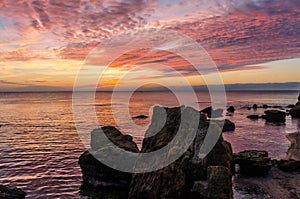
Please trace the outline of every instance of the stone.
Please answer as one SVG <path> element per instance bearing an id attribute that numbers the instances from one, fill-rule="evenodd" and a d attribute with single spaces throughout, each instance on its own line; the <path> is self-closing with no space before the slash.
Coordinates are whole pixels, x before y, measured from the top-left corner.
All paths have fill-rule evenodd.
<path id="1" fill-rule="evenodd" d="M 296 106 L 289 111 L 291 112 L 289 112 L 293 119 L 294 118 L 300 118 L 300 105 L 299 105 L 297 106 Z"/>
<path id="2" fill-rule="evenodd" d="M 131 118 L 136 119 L 147 119 L 149 117 L 145 115 L 139 115 Z"/>
<path id="3" fill-rule="evenodd" d="M 207 134 L 207 127 L 201 124 L 192 143 L 188 145 L 188 149 L 178 160 L 159 170 L 147 173 L 133 174 L 129 196 L 130 199 L 137 198 L 149 199 L 170 198 L 176 198 L 180 199 L 192 197 L 193 193 L 194 184 L 199 181 L 203 181 L 204 184 L 207 184 L 203 194 L 209 196 L 216 195 L 216 198 L 223 198 L 230 199 L 233 197 L 231 184 L 226 182 L 231 182 L 231 176 L 230 171 L 232 156 L 232 150 L 230 144 L 224 141 L 221 135 L 213 148 L 206 157 L 202 158 L 198 156 L 201 147 Z M 154 112 L 152 122 L 145 135 L 142 147 L 141 152 L 146 153 L 154 151 L 167 145 L 177 133 L 177 131 L 181 123 L 181 114 L 183 114 L 187 111 L 195 112 L 197 110 L 190 110 L 190 108 L 160 108 L 154 108 Z M 157 121 L 155 112 L 159 112 L 159 109 L 165 109 L 167 115 L 167 119 L 163 127 L 157 132 L 153 132 L 154 129 L 157 129 L 155 123 Z M 224 180 L 224 183 L 227 183 L 228 192 L 219 192 L 220 184 L 216 182 L 220 179 L 220 174 Z M 217 169 L 210 172 L 209 166 L 222 166 L 227 169 Z M 212 124 L 213 132 L 220 131 L 220 129 L 217 124 Z M 170 149 L 170 153 L 171 155 L 175 149 Z"/>
<path id="4" fill-rule="evenodd" d="M 300 161 L 295 160 L 291 159 L 287 160 L 280 160 L 276 162 L 278 168 L 283 171 L 288 172 L 300 172 Z"/>
<path id="5" fill-rule="evenodd" d="M 208 178 L 208 183 L 204 183 L 203 181 L 199 181 L 195 182 L 191 191 L 190 199 L 204 198 L 213 199 L 227 199 L 229 195 L 233 195 L 232 190 L 232 186 L 231 175 L 230 171 L 227 167 L 221 166 L 210 166 L 209 165 L 207 174 Z"/>
<path id="6" fill-rule="evenodd" d="M 17 188 L 13 186 L 8 186 L 0 185 L 0 198 L 3 199 L 25 199 L 25 197 L 27 194 L 27 193 L 18 188 Z"/>
<path id="7" fill-rule="evenodd" d="M 254 120 L 256 120 L 260 118 L 259 115 L 248 115 L 247 118 Z"/>
<path id="8" fill-rule="evenodd" d="M 233 162 L 234 164 L 238 164 L 240 168 L 240 173 L 250 176 L 267 176 L 272 166 L 272 164 L 271 160 L 268 156 L 268 152 L 264 151 L 250 150 L 246 150 L 233 155 Z"/>
<path id="9" fill-rule="evenodd" d="M 211 106 L 209 107 L 208 107 L 200 111 L 200 113 L 208 114 L 206 115 L 210 118 L 215 118 L 222 117 L 223 115 L 223 109 L 217 109 L 213 110 Z"/>
<path id="10" fill-rule="evenodd" d="M 234 106 L 230 106 L 227 110 L 227 111 L 232 113 L 236 111 L 235 110 Z"/>
<path id="11" fill-rule="evenodd" d="M 132 141 L 132 137 L 129 135 L 124 135 L 114 127 L 110 126 L 107 126 L 100 129 L 96 129 L 92 131 L 91 136 L 91 149 L 84 152 L 80 157 L 78 162 L 81 168 L 83 181 L 81 188 L 81 194 L 93 198 L 103 198 L 122 199 L 128 198 L 128 196 L 132 175 L 131 173 L 122 172 L 109 167 L 100 162 L 96 157 L 100 154 L 109 156 L 110 154 L 106 151 L 112 144 L 112 143 L 123 149 L 127 151 L 135 152 L 139 152 L 137 145 Z M 107 138 L 112 142 L 109 144 L 105 143 L 101 137 L 104 133 Z"/>
<path id="12" fill-rule="evenodd" d="M 286 119 L 285 120 L 286 116 L 286 113 L 282 111 L 276 110 L 268 110 L 266 111 L 265 112 L 266 122 L 279 123 L 285 123 Z"/>
<path id="13" fill-rule="evenodd" d="M 257 103 L 256 105 L 255 103 L 252 107 L 253 109 L 257 109 L 258 107 Z"/>
<path id="14" fill-rule="evenodd" d="M 291 143 L 291 146 L 289 147 L 286 159 L 292 159 L 300 161 L 300 132 L 294 132 L 296 133 L 291 133 L 286 136 Z"/>
<path id="15" fill-rule="evenodd" d="M 287 105 L 286 108 L 294 108 L 296 106 L 293 104 L 289 104 L 291 105 Z"/>
<path id="16" fill-rule="evenodd" d="M 266 104 L 263 104 L 262 108 L 266 109 L 270 107 Z"/>

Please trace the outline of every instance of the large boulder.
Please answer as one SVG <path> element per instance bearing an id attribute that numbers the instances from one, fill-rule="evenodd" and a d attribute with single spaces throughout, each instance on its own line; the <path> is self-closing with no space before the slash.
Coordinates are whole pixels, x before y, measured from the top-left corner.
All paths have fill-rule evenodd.
<path id="1" fill-rule="evenodd" d="M 100 136 L 103 132 L 111 142 L 121 148 L 128 151 L 135 152 L 139 152 L 136 144 L 132 141 L 132 137 L 129 135 L 124 135 L 118 130 L 115 127 L 107 126 L 100 129 L 95 129 L 91 134 L 91 149 L 85 152 L 80 156 L 79 160 L 79 164 L 81 168 L 83 181 L 81 188 L 81 194 L 86 195 L 92 198 L 97 198 L 124 199 L 128 198 L 132 174 L 119 171 L 111 168 L 107 166 L 102 163 L 96 158 L 99 154 L 104 155 L 103 153 L 107 153 L 106 149 L 110 147 L 110 145 L 104 143 Z"/>
<path id="2" fill-rule="evenodd" d="M 240 173 L 250 176 L 267 176 L 272 166 L 272 164 L 271 160 L 268 156 L 268 152 L 264 151 L 250 150 L 246 150 L 233 155 L 233 162 L 234 164 L 238 164 L 240 168 Z"/>
<path id="3" fill-rule="evenodd" d="M 266 117 L 265 115 L 266 122 L 279 123 L 285 123 L 286 119 L 285 120 L 286 116 L 286 113 L 282 111 L 276 110 L 268 110 L 266 111 L 265 112 Z"/>
<path id="4" fill-rule="evenodd" d="M 0 185 L 0 199 L 25 199 L 26 193 L 27 192 L 25 192 L 20 189 L 13 186 L 8 186 Z"/>
<path id="5" fill-rule="evenodd" d="M 277 161 L 276 164 L 277 162 L 277 167 L 281 170 L 287 172 L 300 172 L 300 161 L 294 160 L 293 159 L 285 160 L 282 159 L 282 160 Z"/>
<path id="6" fill-rule="evenodd" d="M 179 159 L 167 166 L 159 170 L 151 172 L 138 174 L 133 174 L 130 191 L 129 198 L 157 199 L 164 198 L 193 198 L 193 194 L 198 191 L 195 188 L 198 181 L 203 181 L 207 186 L 203 194 L 209 198 L 224 198 L 228 199 L 232 198 L 231 176 L 230 171 L 232 156 L 232 152 L 231 145 L 223 140 L 222 136 L 219 137 L 217 143 L 205 158 L 201 158 L 198 156 L 205 137 L 208 131 L 206 125 L 200 124 L 200 128 L 198 130 L 193 142 L 189 145 L 188 149 Z M 152 122 L 146 133 L 141 152 L 146 153 L 152 152 L 165 146 L 172 140 L 177 133 L 178 129 L 181 124 L 181 115 L 187 111 L 191 111 L 191 108 L 186 107 L 176 108 L 167 108 L 155 107 Z M 164 108 L 167 114 L 167 118 L 164 126 L 157 132 L 153 131 L 158 128 L 152 127 L 157 120 L 156 112 L 160 112 Z M 212 125 L 213 133 L 221 130 L 217 125 L 216 125 Z M 210 166 L 222 166 L 225 168 L 210 168 Z M 224 186 L 223 191 L 220 192 L 221 186 Z M 173 149 L 170 149 L 170 154 L 172 154 Z M 196 110 L 192 110 L 192 112 L 196 112 Z M 222 179 L 222 183 L 218 181 Z"/>

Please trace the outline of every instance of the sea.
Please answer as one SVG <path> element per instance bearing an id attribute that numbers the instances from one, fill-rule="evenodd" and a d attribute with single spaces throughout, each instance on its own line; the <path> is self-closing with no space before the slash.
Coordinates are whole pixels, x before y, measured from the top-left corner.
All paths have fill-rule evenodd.
<path id="1" fill-rule="evenodd" d="M 72 92 L 10 93 L 0 93 L 0 184 L 11 185 L 22 189 L 27 192 L 27 198 L 33 199 L 42 198 L 86 198 L 79 193 L 82 179 L 78 159 L 81 154 L 89 148 L 90 135 L 91 129 L 96 128 L 92 121 L 96 119 L 99 126 L 114 125 L 123 133 L 132 135 L 135 142 L 141 147 L 144 134 L 151 121 L 152 108 L 156 105 L 171 107 L 183 105 L 181 100 L 177 98 L 179 94 L 166 91 L 154 91 L 152 92 L 136 92 L 132 94 L 125 92 L 114 93 L 110 92 L 100 92 L 94 93 L 94 99 L 91 103 L 77 98 L 86 99 L 91 93 L 83 92 L 75 98 Z M 300 130 L 300 121 L 287 116 L 286 123 L 281 125 L 268 123 L 261 119 L 257 120 L 251 120 L 245 117 L 252 114 L 262 115 L 266 109 L 261 108 L 248 110 L 253 104 L 275 106 L 283 111 L 288 111 L 287 105 L 296 104 L 299 91 L 226 91 L 226 106 L 235 106 L 236 112 L 225 116 L 236 124 L 236 131 L 223 133 L 223 137 L 232 144 L 233 151 L 237 152 L 250 149 L 265 150 L 269 152 L 269 156 L 277 159 L 284 158 L 290 145 L 286 135 Z M 180 96 L 184 96 L 184 102 L 193 105 L 200 110 L 211 105 L 211 96 L 209 92 L 197 91 L 195 99 L 190 92 L 181 92 Z M 145 119 L 131 119 L 139 115 L 145 115 L 150 117 Z M 81 114 L 80 118 L 74 115 L 74 109 Z"/>

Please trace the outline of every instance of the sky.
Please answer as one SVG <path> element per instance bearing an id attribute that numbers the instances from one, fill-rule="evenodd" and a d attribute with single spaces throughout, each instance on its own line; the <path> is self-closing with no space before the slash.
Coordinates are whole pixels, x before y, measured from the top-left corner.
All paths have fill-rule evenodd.
<path id="1" fill-rule="evenodd" d="M 294 89 L 299 90 L 300 38 L 300 0 L 294 0 L 142 0 L 0 0 L 0 91 L 8 91 L 32 89 L 53 90 L 72 89 L 76 81 L 81 78 L 79 87 L 88 87 L 95 83 L 99 89 L 111 89 L 117 86 L 124 89 L 143 85 L 150 86 L 154 84 L 173 87 L 183 87 L 187 84 L 194 86 L 223 83 L 227 84 L 280 85 L 271 83 L 284 83 L 284 89 Z"/>

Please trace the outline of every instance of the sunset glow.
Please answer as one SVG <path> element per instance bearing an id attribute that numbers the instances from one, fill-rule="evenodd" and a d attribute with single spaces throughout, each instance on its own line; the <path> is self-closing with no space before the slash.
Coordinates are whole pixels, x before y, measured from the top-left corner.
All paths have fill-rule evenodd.
<path id="1" fill-rule="evenodd" d="M 43 90 L 71 90 L 78 72 L 83 64 L 97 65 L 97 63 L 86 63 L 85 59 L 96 46 L 122 32 L 149 28 L 174 30 L 197 41 L 209 54 L 217 66 L 225 84 L 285 83 L 292 82 L 300 82 L 298 73 L 300 60 L 300 3 L 295 0 L 266 1 L 260 0 L 237 1 L 233 0 L 213 1 L 203 0 L 187 1 L 123 0 L 119 1 L 113 0 L 102 1 L 84 0 L 67 0 L 63 1 L 53 0 L 38 0 L 34 1 L 24 0 L 0 1 L 0 64 L 1 68 L 0 79 L 0 91 L 11 91 L 39 87 Z M 176 76 L 161 68 L 159 64 L 167 65 L 182 73 L 193 86 L 204 85 L 204 81 L 199 80 L 190 68 L 189 63 L 177 56 L 166 51 L 149 51 L 142 49 L 121 56 L 110 65 L 110 69 L 105 72 L 103 83 L 99 84 L 99 88 L 113 88 L 122 76 L 136 66 L 141 67 L 121 82 L 124 87 L 136 84 L 141 79 L 155 83 L 164 82 L 170 86 L 181 86 Z M 158 64 L 155 68 L 143 68 L 144 63 Z M 114 47 L 118 52 L 118 46 Z M 210 76 L 210 72 L 204 75 Z"/>

